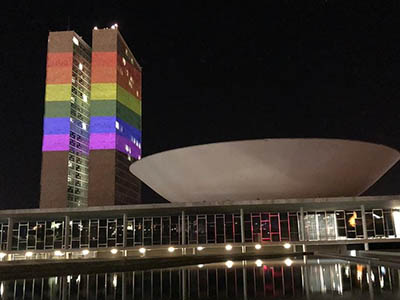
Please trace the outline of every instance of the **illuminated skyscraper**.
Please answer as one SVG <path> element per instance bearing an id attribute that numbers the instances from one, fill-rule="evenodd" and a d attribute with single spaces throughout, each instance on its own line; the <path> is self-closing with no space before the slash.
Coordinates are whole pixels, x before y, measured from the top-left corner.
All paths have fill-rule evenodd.
<path id="1" fill-rule="evenodd" d="M 93 30 L 92 75 L 91 121 L 90 132 L 89 206 L 98 205 L 131 204 L 140 203 L 140 181 L 128 171 L 133 161 L 141 158 L 141 68 L 117 29 Z"/>
<path id="2" fill-rule="evenodd" d="M 109 205 L 140 203 L 140 181 L 129 172 L 129 166 L 133 161 L 141 158 L 141 68 L 116 27 L 93 31 L 93 51 L 74 31 L 50 32 L 48 46 L 45 105 L 40 207 L 49 208 Z"/>
<path id="3" fill-rule="evenodd" d="M 68 207 L 87 206 L 88 186 L 89 125 L 90 86 L 91 80 L 91 49 L 74 31 L 65 31 L 63 32 L 50 32 L 48 43 L 46 82 L 45 105 L 42 156 L 41 190 L 40 207 Z"/>

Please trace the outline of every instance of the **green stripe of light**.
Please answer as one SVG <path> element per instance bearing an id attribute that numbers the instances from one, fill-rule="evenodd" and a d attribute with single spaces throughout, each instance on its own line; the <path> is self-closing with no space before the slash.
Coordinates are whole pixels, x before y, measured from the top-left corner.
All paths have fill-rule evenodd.
<path id="1" fill-rule="evenodd" d="M 46 101 L 45 104 L 45 117 L 52 117 L 50 118 L 57 117 L 69 117 L 71 113 L 70 102 L 71 101 Z"/>
<path id="2" fill-rule="evenodd" d="M 100 101 L 91 101 L 91 116 L 116 116 L 127 123 L 136 128 L 141 129 L 141 117 L 137 114 L 128 108 L 124 105 L 115 100 L 104 100 Z"/>

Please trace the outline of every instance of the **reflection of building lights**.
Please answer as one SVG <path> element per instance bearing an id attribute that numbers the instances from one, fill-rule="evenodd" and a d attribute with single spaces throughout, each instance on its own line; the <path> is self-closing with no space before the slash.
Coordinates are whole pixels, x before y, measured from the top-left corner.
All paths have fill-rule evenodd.
<path id="1" fill-rule="evenodd" d="M 381 279 L 379 280 L 380 282 L 380 287 L 383 288 L 384 288 L 384 277 L 383 276 L 379 278 Z"/>
<path id="2" fill-rule="evenodd" d="M 76 283 L 80 283 L 81 277 L 81 275 L 78 275 L 77 279 L 76 277 Z"/>
<path id="3" fill-rule="evenodd" d="M 33 252 L 28 251 L 28 252 L 25 253 L 25 256 L 28 257 L 32 257 L 33 256 Z"/>
<path id="4" fill-rule="evenodd" d="M 362 277 L 363 270 L 363 266 L 361 265 L 357 265 L 357 275 L 356 273 L 357 280 L 361 281 Z"/>
<path id="5" fill-rule="evenodd" d="M 0 252 L 0 259 L 2 260 L 7 254 L 3 252 Z"/>
<path id="6" fill-rule="evenodd" d="M 383 218 L 382 217 L 374 213 L 372 214 L 374 218 L 379 219 Z"/>
<path id="7" fill-rule="evenodd" d="M 371 276 L 371 281 L 374 282 L 375 282 L 375 276 L 373 272 L 372 271 L 371 269 L 370 278 Z"/>
<path id="8" fill-rule="evenodd" d="M 204 247 L 200 246 L 196 248 L 198 249 L 196 250 L 200 251 L 204 250 Z"/>
<path id="9" fill-rule="evenodd" d="M 346 266 L 345 271 L 346 277 L 349 278 L 350 276 L 350 267 L 348 266 Z"/>
<path id="10" fill-rule="evenodd" d="M 173 247 L 169 247 L 168 249 L 168 253 L 169 252 L 171 253 L 175 251 L 175 248 Z"/>
<path id="11" fill-rule="evenodd" d="M 380 267 L 380 268 L 382 275 L 385 275 L 386 273 L 386 268 L 383 266 Z"/>
<path id="12" fill-rule="evenodd" d="M 128 224 L 127 229 L 128 230 L 132 231 L 133 229 L 133 225 L 132 224 Z"/>
<path id="13" fill-rule="evenodd" d="M 291 244 L 287 243 L 286 243 L 282 246 L 286 249 L 287 249 L 291 248 Z"/>
<path id="14" fill-rule="evenodd" d="M 59 257 L 64 255 L 64 253 L 59 250 L 55 250 L 57 251 L 54 251 L 54 255 Z"/>
<path id="15" fill-rule="evenodd" d="M 118 253 L 118 249 L 114 248 L 110 250 L 111 254 L 115 255 L 116 254 Z"/>
<path id="16" fill-rule="evenodd" d="M 116 287 L 117 287 L 117 274 L 114 274 L 113 277 L 113 286 Z"/>
<path id="17" fill-rule="evenodd" d="M 198 264 L 198 268 L 203 268 L 204 266 L 204 264 Z"/>
<path id="18" fill-rule="evenodd" d="M 356 226 L 356 222 L 357 214 L 356 212 L 353 212 L 353 214 L 350 218 L 348 222 L 351 227 L 355 227 Z"/>
<path id="19" fill-rule="evenodd" d="M 0 287 L 0 296 L 3 296 L 4 292 L 4 286 L 3 282 L 1 282 Z"/>
<path id="20" fill-rule="evenodd" d="M 85 249 L 83 250 L 81 251 L 83 252 L 81 252 L 83 256 L 85 256 L 89 254 L 89 250 Z"/>
<path id="21" fill-rule="evenodd" d="M 61 225 L 61 223 L 56 223 L 54 220 L 51 224 L 51 228 L 54 229 L 58 229 Z"/>
<path id="22" fill-rule="evenodd" d="M 228 244 L 225 246 L 226 251 L 227 250 L 228 251 L 232 250 L 232 245 Z"/>
<path id="23" fill-rule="evenodd" d="M 257 259 L 255 262 L 255 263 L 257 267 L 261 267 L 263 263 L 260 259 Z"/>
<path id="24" fill-rule="evenodd" d="M 232 268 L 233 264 L 234 263 L 230 260 L 226 261 L 225 265 L 229 268 Z"/>
<path id="25" fill-rule="evenodd" d="M 290 258 L 286 258 L 284 261 L 284 262 L 287 266 L 291 266 L 293 262 Z"/>
<path id="26" fill-rule="evenodd" d="M 140 248 L 139 251 L 141 254 L 145 254 L 146 253 L 146 249 L 144 248 Z"/>
<path id="27" fill-rule="evenodd" d="M 255 247 L 256 250 L 259 250 L 263 247 L 259 244 L 256 244 Z"/>

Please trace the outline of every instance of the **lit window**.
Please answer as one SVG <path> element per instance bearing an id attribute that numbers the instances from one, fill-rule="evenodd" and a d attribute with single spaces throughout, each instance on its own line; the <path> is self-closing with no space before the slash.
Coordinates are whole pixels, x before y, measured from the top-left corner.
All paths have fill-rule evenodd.
<path id="1" fill-rule="evenodd" d="M 128 49 L 125 49 L 125 54 L 128 55 Z"/>
<path id="2" fill-rule="evenodd" d="M 73 43 L 78 46 L 79 46 L 79 40 L 74 36 L 72 39 Z"/>
<path id="3" fill-rule="evenodd" d="M 120 130 L 118 129 L 120 129 L 120 125 L 118 121 L 116 121 L 115 124 L 116 129 Z"/>
<path id="4" fill-rule="evenodd" d="M 79 63 L 79 69 L 82 70 L 83 70 L 83 64 L 81 63 Z"/>
<path id="5" fill-rule="evenodd" d="M 88 100 L 87 95 L 83 94 L 83 101 L 87 103 Z"/>
<path id="6" fill-rule="evenodd" d="M 126 64 L 126 59 L 124 58 L 122 58 L 123 65 L 125 66 Z"/>
<path id="7" fill-rule="evenodd" d="M 68 163 L 69 168 L 70 167 L 72 167 L 72 162 L 70 160 Z M 70 181 L 69 179 L 68 181 Z"/>
<path id="8" fill-rule="evenodd" d="M 82 128 L 85 130 L 87 130 L 87 124 L 84 122 L 82 122 Z"/>
<path id="9" fill-rule="evenodd" d="M 136 93 L 136 96 L 139 97 L 139 91 L 137 89 Z"/>
<path id="10" fill-rule="evenodd" d="M 142 159 L 141 158 L 140 154 L 138 157 L 138 160 Z"/>
<path id="11" fill-rule="evenodd" d="M 133 65 L 134 62 L 133 58 L 131 58 L 131 62 Z"/>
<path id="12" fill-rule="evenodd" d="M 127 156 L 127 157 L 130 162 L 132 160 L 130 155 Z"/>

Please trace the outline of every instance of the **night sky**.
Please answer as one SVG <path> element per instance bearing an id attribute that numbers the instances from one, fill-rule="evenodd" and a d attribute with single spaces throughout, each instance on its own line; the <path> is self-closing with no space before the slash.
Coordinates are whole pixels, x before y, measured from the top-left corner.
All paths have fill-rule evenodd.
<path id="1" fill-rule="evenodd" d="M 195 1 L 190 5 L 172 1 L 117 1 L 130 4 L 113 4 L 112 0 L 107 7 L 98 1 L 69 1 L 62 5 L 33 1 L 15 1 L 7 7 L 2 6 L 0 32 L 1 41 L 0 64 L 2 144 L 0 166 L 0 208 L 27 208 L 38 207 L 47 43 L 48 32 L 72 29 L 91 45 L 91 31 L 94 26 L 101 28 L 118 23 L 120 31 L 143 69 L 143 156 L 179 147 L 222 141 L 261 138 L 294 137 L 320 137 L 353 139 L 381 143 L 400 149 L 399 103 L 400 99 L 400 1 L 329 1 L 263 1 L 263 6 L 248 6 L 212 1 L 208 5 Z M 394 167 L 368 194 L 400 194 L 400 167 Z M 146 203 L 157 199 L 156 195 L 146 190 L 144 194 Z"/>

